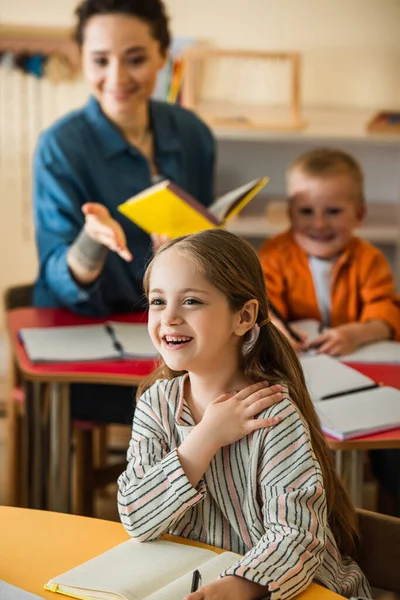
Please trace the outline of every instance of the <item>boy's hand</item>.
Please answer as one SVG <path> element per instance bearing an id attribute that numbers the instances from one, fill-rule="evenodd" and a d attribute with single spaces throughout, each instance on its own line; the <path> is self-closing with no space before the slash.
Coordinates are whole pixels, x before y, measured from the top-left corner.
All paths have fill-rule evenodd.
<path id="1" fill-rule="evenodd" d="M 318 354 L 327 354 L 331 356 L 338 356 L 354 352 L 363 342 L 362 338 L 361 338 L 365 324 L 361 323 L 351 323 L 325 330 L 322 334 L 312 340 L 308 347 L 311 349 L 315 348 Z"/>
<path id="2" fill-rule="evenodd" d="M 294 339 L 290 334 L 285 326 L 280 319 L 276 318 L 277 317 L 272 316 L 271 321 L 288 340 L 297 353 L 303 351 L 307 349 L 307 334 L 296 327 L 291 326 L 291 329 L 303 340 L 300 342 Z"/>
<path id="3" fill-rule="evenodd" d="M 264 598 L 268 595 L 268 591 L 267 587 L 258 584 L 236 576 L 226 576 L 202 587 L 198 591 L 190 593 L 183 600 L 256 600 Z"/>
<path id="4" fill-rule="evenodd" d="M 153 252 L 155 252 L 163 245 L 172 239 L 168 236 L 164 234 L 152 234 L 151 237 L 153 249 Z"/>
<path id="5" fill-rule="evenodd" d="M 99 203 L 87 203 L 82 206 L 82 211 L 85 216 L 85 223 L 84 227 L 87 235 L 95 241 L 115 252 L 129 263 L 133 257 L 127 246 L 125 234 L 121 226 L 116 220 L 112 218 L 107 208 L 103 205 Z"/>
<path id="6" fill-rule="evenodd" d="M 257 415 L 282 399 L 282 385 L 276 385 L 269 387 L 267 382 L 261 382 L 247 387 L 240 391 L 222 395 L 207 406 L 199 426 L 203 429 L 209 441 L 219 448 L 229 445 L 258 429 L 271 427 L 280 421 L 279 417 L 257 419 Z"/>

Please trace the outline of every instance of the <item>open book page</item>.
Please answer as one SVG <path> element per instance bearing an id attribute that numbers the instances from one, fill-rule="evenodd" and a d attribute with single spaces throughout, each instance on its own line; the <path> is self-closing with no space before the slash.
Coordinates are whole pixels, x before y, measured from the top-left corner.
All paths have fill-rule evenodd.
<path id="1" fill-rule="evenodd" d="M 256 179 L 233 190 L 225 194 L 219 198 L 209 207 L 209 211 L 222 222 L 226 220 L 228 216 L 233 216 L 233 213 L 239 212 L 268 181 L 267 177 L 260 179 Z"/>
<path id="2" fill-rule="evenodd" d="M 400 390 L 389 387 L 382 387 L 335 398 L 335 399 L 315 403 L 315 407 L 321 421 L 323 431 L 331 436 L 342 440 L 380 432 L 394 428 L 400 427 Z"/>
<path id="3" fill-rule="evenodd" d="M 368 344 L 360 348 L 351 354 L 340 356 L 339 359 L 344 362 L 365 363 L 400 364 L 400 343 L 392 341 L 380 341 L 378 342 Z"/>
<path id="4" fill-rule="evenodd" d="M 312 399 L 315 402 L 327 395 L 349 391 L 368 385 L 373 384 L 373 380 L 350 367 L 341 363 L 336 359 L 326 355 L 318 355 L 310 356 L 302 355 L 300 359 L 303 369 L 307 386 Z"/>
<path id="5" fill-rule="evenodd" d="M 31 362 L 74 362 L 102 360 L 120 358 L 120 354 L 114 345 L 112 339 L 103 324 L 97 325 L 68 326 L 60 327 L 38 328 L 21 329 L 20 334 Z"/>
<path id="6" fill-rule="evenodd" d="M 43 600 L 43 598 L 41 597 L 26 591 L 20 588 L 0 580 L 0 600 Z"/>
<path id="7" fill-rule="evenodd" d="M 216 555 L 198 568 L 201 574 L 201 586 L 215 581 L 221 573 L 238 561 L 241 557 L 234 553 L 226 552 L 222 554 Z M 180 600 L 190 593 L 193 572 L 191 571 L 180 578 L 174 581 L 162 589 L 147 597 L 146 600 Z"/>
<path id="8" fill-rule="evenodd" d="M 192 571 L 216 556 L 214 552 L 209 550 L 161 540 L 152 542 L 140 543 L 133 540 L 129 540 L 63 574 L 53 578 L 49 583 L 50 587 L 54 583 L 59 584 L 59 591 L 89 598 L 115 598 L 127 600 L 142 600 L 186 574 Z M 103 595 L 107 592 L 112 595 Z"/>
<path id="9" fill-rule="evenodd" d="M 157 353 L 149 335 L 147 325 L 143 324 L 125 323 L 121 322 L 109 321 L 108 323 L 114 332 L 115 338 L 122 346 L 124 355 L 132 357 L 136 357 L 151 358 L 156 357 Z"/>

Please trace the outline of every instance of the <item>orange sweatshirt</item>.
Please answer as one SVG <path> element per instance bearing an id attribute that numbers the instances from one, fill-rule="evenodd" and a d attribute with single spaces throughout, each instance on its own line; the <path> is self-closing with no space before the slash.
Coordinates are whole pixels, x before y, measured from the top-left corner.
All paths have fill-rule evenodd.
<path id="1" fill-rule="evenodd" d="M 335 263 L 333 271 L 331 293 L 331 326 L 335 327 L 346 323 L 358 321 L 365 322 L 376 319 L 383 320 L 389 324 L 393 332 L 392 338 L 400 342 L 400 296 L 395 293 L 394 279 L 388 262 L 378 249 L 361 239 L 354 237 Z M 309 267 L 307 254 L 298 246 L 290 230 L 266 241 L 261 248 L 259 254 L 264 273 L 269 299 L 288 321 L 311 318 L 321 321 L 321 315 L 319 309 L 311 271 Z"/>

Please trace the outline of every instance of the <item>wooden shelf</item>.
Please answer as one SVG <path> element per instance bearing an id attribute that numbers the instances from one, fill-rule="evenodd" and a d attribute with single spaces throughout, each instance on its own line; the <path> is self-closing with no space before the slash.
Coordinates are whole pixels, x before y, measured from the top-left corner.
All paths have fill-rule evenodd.
<path id="1" fill-rule="evenodd" d="M 261 142 L 265 141 L 286 142 L 291 141 L 295 142 L 314 141 L 319 144 L 322 140 L 357 142 L 362 142 L 368 144 L 387 144 L 400 145 L 400 134 L 380 133 L 371 133 L 367 131 L 367 125 L 377 110 L 370 109 L 310 108 L 303 108 L 303 114 L 306 124 L 304 128 L 296 131 L 278 131 L 262 129 L 254 129 L 221 127 L 213 126 L 213 132 L 218 140 L 247 141 Z"/>
<path id="2" fill-rule="evenodd" d="M 78 70 L 80 61 L 78 48 L 72 37 L 72 32 L 70 28 L 50 27 L 37 27 L 21 25 L 13 25 L 0 25 L 0 51 L 27 52 L 31 53 L 58 54 L 66 57 L 74 69 Z"/>

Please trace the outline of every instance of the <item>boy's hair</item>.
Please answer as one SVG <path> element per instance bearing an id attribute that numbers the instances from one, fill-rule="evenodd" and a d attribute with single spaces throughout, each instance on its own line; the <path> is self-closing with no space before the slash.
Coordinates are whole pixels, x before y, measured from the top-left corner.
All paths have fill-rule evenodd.
<path id="1" fill-rule="evenodd" d="M 321 467 L 326 492 L 329 522 L 342 554 L 354 555 L 355 539 L 357 535 L 357 519 L 354 509 L 336 472 L 330 450 L 321 431 L 319 420 L 307 390 L 302 368 L 295 352 L 288 341 L 272 323 L 268 322 L 260 327 L 260 334 L 252 350 L 244 356 L 240 353 L 242 370 L 249 381 L 258 382 L 267 379 L 271 385 L 278 383 L 286 383 L 290 397 L 308 424 L 313 449 Z M 256 253 L 249 243 L 233 234 L 219 229 L 212 229 L 188 236 L 174 239 L 161 247 L 147 268 L 144 279 L 145 294 L 148 295 L 152 267 L 158 255 L 174 247 L 192 263 L 194 269 L 207 278 L 209 282 L 226 295 L 231 311 L 240 311 L 246 302 L 255 298 L 259 304 L 257 323 L 261 323 L 267 319 L 269 315 L 267 296 L 263 272 Z M 164 378 L 171 379 L 183 373 L 173 371 L 162 361 L 158 369 L 139 387 L 138 397 L 158 379 Z M 243 338 L 242 344 L 249 338 L 249 331 Z"/>
<path id="2" fill-rule="evenodd" d="M 74 37 L 79 46 L 82 46 L 84 39 L 84 30 L 87 23 L 93 16 L 109 14 L 120 14 L 135 17 L 147 23 L 150 27 L 152 35 L 159 43 L 161 53 L 166 54 L 171 42 L 168 22 L 168 18 L 162 0 L 83 0 L 77 7 L 75 11 L 77 22 Z"/>
<path id="3" fill-rule="evenodd" d="M 301 155 L 292 163 L 287 172 L 288 179 L 294 171 L 299 171 L 308 176 L 320 178 L 331 177 L 334 175 L 347 175 L 353 182 L 356 192 L 357 200 L 360 204 L 364 204 L 364 176 L 361 167 L 355 158 L 343 151 L 333 148 L 317 148 Z"/>

